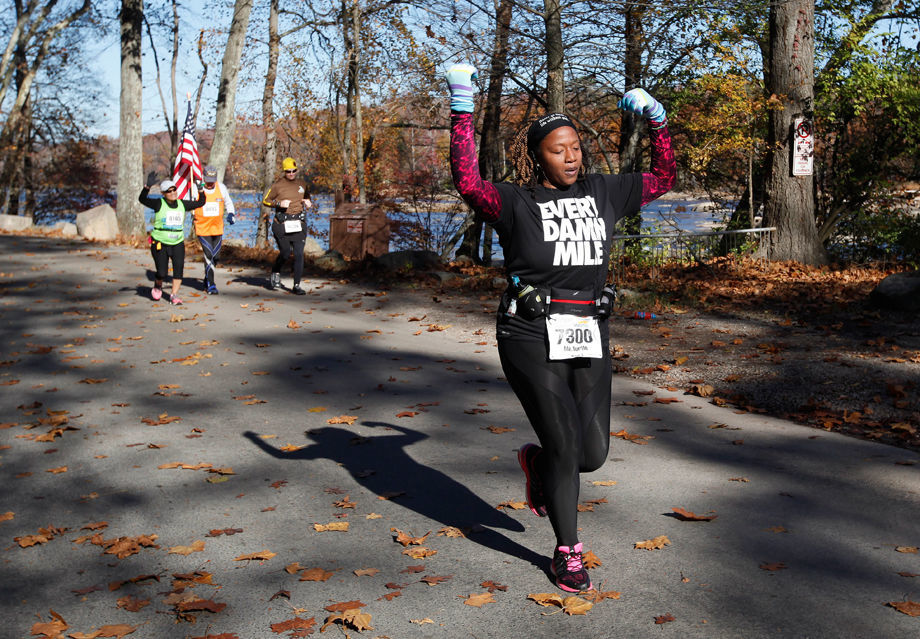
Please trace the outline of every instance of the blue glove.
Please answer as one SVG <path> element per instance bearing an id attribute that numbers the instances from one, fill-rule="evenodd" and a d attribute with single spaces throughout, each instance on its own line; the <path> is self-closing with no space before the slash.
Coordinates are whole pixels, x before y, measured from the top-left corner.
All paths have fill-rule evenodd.
<path id="1" fill-rule="evenodd" d="M 226 216 L 226 220 L 230 225 L 234 225 L 235 223 L 235 218 L 234 213 L 230 212 L 228 212 Z"/>
<path id="2" fill-rule="evenodd" d="M 666 120 L 666 112 L 662 105 L 643 89 L 639 88 L 628 90 L 619 102 L 618 107 L 635 114 L 642 116 L 655 123 L 664 123 Z"/>
<path id="3" fill-rule="evenodd" d="M 477 76 L 476 68 L 471 65 L 467 64 L 455 64 L 450 67 L 446 73 L 445 77 L 448 83 L 451 95 L 450 104 L 451 111 L 463 113 L 472 113 L 474 109 L 474 102 L 473 102 L 474 90 L 473 81 Z"/>

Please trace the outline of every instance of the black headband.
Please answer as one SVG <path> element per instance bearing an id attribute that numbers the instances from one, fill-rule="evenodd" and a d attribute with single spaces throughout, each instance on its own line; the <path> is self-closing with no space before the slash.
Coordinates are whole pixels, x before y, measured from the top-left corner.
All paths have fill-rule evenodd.
<path id="1" fill-rule="evenodd" d="M 540 142 L 552 131 L 563 126 L 567 126 L 577 130 L 571 120 L 564 113 L 551 113 L 536 120 L 530 125 L 527 135 L 527 144 L 529 153 L 534 154 Z"/>

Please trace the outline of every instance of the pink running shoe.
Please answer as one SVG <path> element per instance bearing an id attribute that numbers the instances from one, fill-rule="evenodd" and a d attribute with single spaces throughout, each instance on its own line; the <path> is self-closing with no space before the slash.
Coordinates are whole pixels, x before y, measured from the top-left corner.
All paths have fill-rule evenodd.
<path id="1" fill-rule="evenodd" d="M 593 589 L 591 580 L 584 566 L 582 552 L 584 546 L 580 542 L 571 547 L 559 546 L 555 549 L 552 564 L 552 571 L 556 579 L 557 586 L 564 591 L 576 593 Z"/>
<path id="2" fill-rule="evenodd" d="M 159 301 L 161 298 L 163 293 L 161 289 L 154 286 L 151 290 L 150 295 L 151 293 L 151 298 L 155 301 Z"/>
<path id="3" fill-rule="evenodd" d="M 171 295 L 171 299 L 170 300 L 172 305 L 182 305 L 183 301 L 176 295 Z"/>
<path id="4" fill-rule="evenodd" d="M 531 443 L 527 443 L 518 450 L 518 461 L 525 475 L 525 494 L 528 505 L 534 514 L 540 517 L 547 517 L 547 512 L 543 490 L 542 483 L 536 471 L 535 463 L 536 457 L 543 451 L 540 447 Z"/>

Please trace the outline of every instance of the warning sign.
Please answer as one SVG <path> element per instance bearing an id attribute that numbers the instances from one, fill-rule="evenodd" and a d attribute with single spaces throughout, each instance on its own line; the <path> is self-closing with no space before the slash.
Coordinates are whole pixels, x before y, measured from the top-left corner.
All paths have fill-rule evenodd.
<path id="1" fill-rule="evenodd" d="M 814 145 L 813 126 L 811 121 L 802 117 L 797 117 L 794 122 L 793 132 L 792 157 L 792 176 L 805 176 L 813 174 Z"/>

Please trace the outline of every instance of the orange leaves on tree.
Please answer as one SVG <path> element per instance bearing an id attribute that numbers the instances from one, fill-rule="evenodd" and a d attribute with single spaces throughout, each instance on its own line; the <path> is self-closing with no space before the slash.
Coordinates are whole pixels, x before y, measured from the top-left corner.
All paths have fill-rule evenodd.
<path id="1" fill-rule="evenodd" d="M 634 549 L 656 550 L 664 548 L 666 546 L 671 544 L 671 542 L 666 535 L 661 535 L 645 541 L 635 542 Z"/>
<path id="2" fill-rule="evenodd" d="M 700 515 L 679 507 L 672 507 L 672 511 L 676 514 L 677 518 L 683 521 L 711 521 L 718 517 L 715 515 Z"/>

